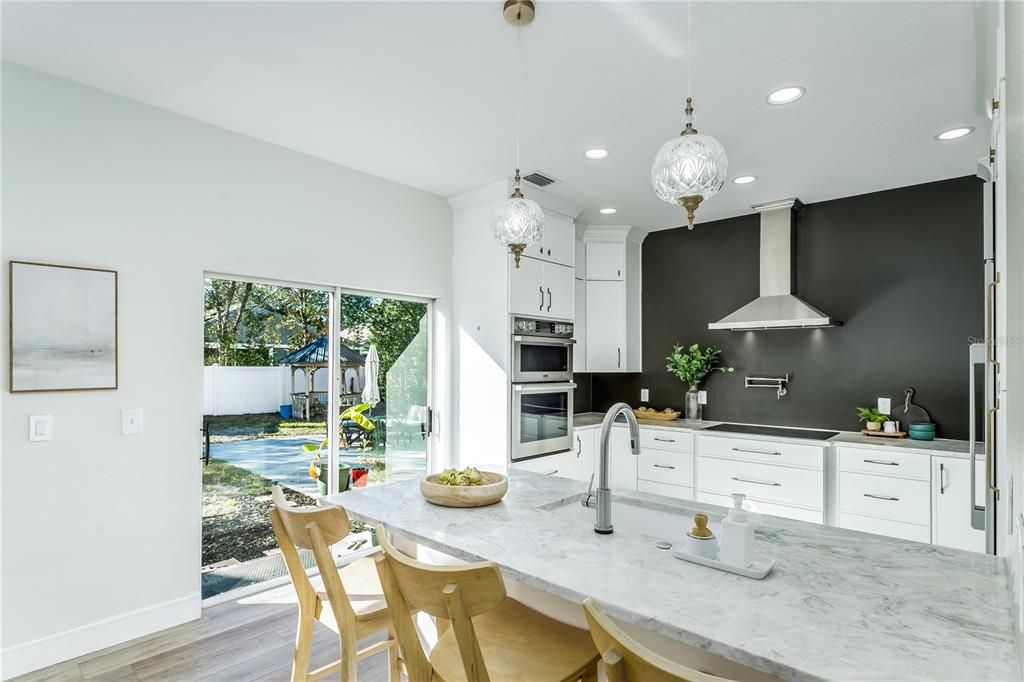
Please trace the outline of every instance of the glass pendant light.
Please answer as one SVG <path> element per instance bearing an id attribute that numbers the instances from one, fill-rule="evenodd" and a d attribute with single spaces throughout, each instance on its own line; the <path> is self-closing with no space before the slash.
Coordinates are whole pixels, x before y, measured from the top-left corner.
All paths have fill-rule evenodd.
<path id="1" fill-rule="evenodd" d="M 692 97 L 687 97 L 684 121 L 685 126 L 680 136 L 665 143 L 655 157 L 651 173 L 652 184 L 657 195 L 664 201 L 679 205 L 686 211 L 689 230 L 694 228 L 694 214 L 701 202 L 714 196 L 723 187 L 728 171 L 728 161 L 724 148 L 718 140 L 711 136 L 699 133 L 693 126 L 694 121 Z M 692 67 L 693 55 L 691 2 L 688 2 L 688 88 L 692 93 Z"/>
<path id="2" fill-rule="evenodd" d="M 544 217 L 542 209 L 536 202 L 524 197 L 521 191 L 521 182 L 519 166 L 520 131 L 520 111 L 522 95 L 522 84 L 521 82 L 517 97 L 515 150 L 516 162 L 513 191 L 509 198 L 495 209 L 492 220 L 492 229 L 495 239 L 509 250 L 514 256 L 516 268 L 519 268 L 521 255 L 526 247 L 539 241 L 543 237 Z M 507 21 L 516 27 L 517 58 L 521 71 L 520 44 L 520 27 L 532 22 L 535 12 L 534 3 L 530 0 L 506 0 L 503 9 L 503 15 Z"/>

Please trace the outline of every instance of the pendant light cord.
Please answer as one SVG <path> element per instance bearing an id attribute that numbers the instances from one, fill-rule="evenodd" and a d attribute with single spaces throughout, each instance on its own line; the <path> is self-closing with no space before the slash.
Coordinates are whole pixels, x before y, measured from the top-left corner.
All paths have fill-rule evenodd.
<path id="1" fill-rule="evenodd" d="M 516 52 L 517 74 L 516 113 L 515 114 L 515 164 L 517 171 L 520 167 L 520 142 L 521 114 L 523 87 L 523 67 L 521 53 L 521 25 L 517 22 L 516 29 Z"/>
<path id="2" fill-rule="evenodd" d="M 692 74 L 693 56 L 694 54 L 692 36 L 692 0 L 688 0 L 687 5 L 687 58 L 688 96 L 693 97 L 693 85 Z"/>

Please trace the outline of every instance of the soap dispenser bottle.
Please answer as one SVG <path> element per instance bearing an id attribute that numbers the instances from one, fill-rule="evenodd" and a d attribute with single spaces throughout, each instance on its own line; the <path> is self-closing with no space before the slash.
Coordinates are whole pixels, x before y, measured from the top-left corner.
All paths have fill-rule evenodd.
<path id="1" fill-rule="evenodd" d="M 720 559 L 724 564 L 745 568 L 753 564 L 753 553 L 755 522 L 749 519 L 747 513 L 742 507 L 745 500 L 745 495 L 741 493 L 732 494 L 733 506 L 728 515 L 721 523 L 720 538 Z"/>

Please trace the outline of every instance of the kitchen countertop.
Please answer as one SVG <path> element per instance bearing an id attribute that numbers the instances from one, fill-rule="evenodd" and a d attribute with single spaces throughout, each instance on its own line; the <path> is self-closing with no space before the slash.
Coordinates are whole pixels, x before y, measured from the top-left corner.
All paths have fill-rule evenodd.
<path id="1" fill-rule="evenodd" d="M 899 439 L 893 438 L 865 436 L 859 432 L 839 431 L 837 435 L 827 439 L 786 438 L 781 436 L 739 433 L 732 433 L 725 431 L 702 431 L 708 427 L 724 423 L 715 421 L 678 419 L 673 421 L 641 420 L 638 421 L 643 428 L 676 429 L 700 432 L 702 436 L 714 436 L 741 437 L 745 439 L 808 444 L 850 446 L 855 447 L 900 449 L 927 455 L 947 456 L 957 458 L 969 458 L 969 441 L 950 439 L 936 439 L 932 441 L 919 441 L 908 438 Z M 574 415 L 574 428 L 600 427 L 605 413 L 588 412 Z M 976 443 L 976 458 L 983 458 L 984 443 Z M 624 418 L 620 417 L 617 423 L 624 424 Z"/>
<path id="2" fill-rule="evenodd" d="M 577 603 L 591 595 L 616 617 L 787 680 L 968 680 L 1019 680 L 1006 562 L 1001 558 L 767 516 L 757 532 L 756 555 L 777 560 L 776 571 L 760 582 L 677 560 L 670 553 L 654 549 L 652 538 L 623 532 L 605 536 L 595 534 L 587 523 L 557 523 L 547 509 L 578 498 L 586 486 L 580 482 L 511 469 L 509 492 L 500 504 L 476 509 L 451 509 L 431 505 L 422 498 L 416 479 L 331 496 L 355 517 L 370 523 L 381 523 L 416 542 L 463 560 L 494 560 L 508 577 Z M 639 504 L 692 515 L 694 506 L 640 493 L 617 496 Z M 721 515 L 723 508 L 702 504 L 700 509 Z"/>

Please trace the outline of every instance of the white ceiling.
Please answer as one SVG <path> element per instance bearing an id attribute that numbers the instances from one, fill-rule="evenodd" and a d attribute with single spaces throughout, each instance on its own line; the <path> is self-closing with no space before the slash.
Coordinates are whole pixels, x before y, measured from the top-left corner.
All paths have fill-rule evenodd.
<path id="1" fill-rule="evenodd" d="M 501 19 L 501 0 L 481 2 L 204 3 L 198 2 L 2 3 L 2 58 L 448 197 L 510 175 L 514 162 L 515 31 Z M 806 203 L 974 173 L 975 160 L 987 150 L 989 124 L 985 108 L 990 69 L 986 2 L 728 2 L 694 3 L 694 96 L 700 130 L 720 138 L 730 158 L 730 177 L 755 173 L 761 180 L 745 187 L 729 183 L 697 212 L 700 221 L 748 213 L 750 204 L 796 195 Z M 542 170 L 562 181 L 548 190 L 588 207 L 583 220 L 660 229 L 681 224 L 681 209 L 658 201 L 649 184 L 650 163 L 661 143 L 678 133 L 686 86 L 686 5 L 678 2 L 538 2 L 537 21 L 522 31 L 528 91 L 523 107 L 522 170 Z M 763 100 L 770 90 L 795 83 L 807 88 L 806 97 L 789 106 L 770 106 Z M 943 129 L 967 125 L 979 129 L 965 139 L 941 143 L 932 138 Z M 609 148 L 611 156 L 600 163 L 583 159 L 582 152 L 593 145 Z M 600 216 L 596 208 L 617 206 L 617 216 Z"/>

